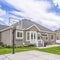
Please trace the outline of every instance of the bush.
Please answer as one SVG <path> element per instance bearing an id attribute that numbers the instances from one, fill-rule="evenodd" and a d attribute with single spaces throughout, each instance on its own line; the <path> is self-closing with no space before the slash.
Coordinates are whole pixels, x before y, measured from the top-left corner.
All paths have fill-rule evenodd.
<path id="1" fill-rule="evenodd" d="M 3 47 L 4 47 L 4 46 L 3 42 L 0 42 L 0 46 Z"/>
<path id="2" fill-rule="evenodd" d="M 3 45 L 3 42 L 0 42 L 0 45 Z"/>
<path id="3" fill-rule="evenodd" d="M 35 44 L 29 44 L 28 47 L 35 47 Z"/>
<path id="4" fill-rule="evenodd" d="M 5 43 L 4 47 L 7 48 L 11 48 L 11 46 L 10 45 L 6 45 Z"/>

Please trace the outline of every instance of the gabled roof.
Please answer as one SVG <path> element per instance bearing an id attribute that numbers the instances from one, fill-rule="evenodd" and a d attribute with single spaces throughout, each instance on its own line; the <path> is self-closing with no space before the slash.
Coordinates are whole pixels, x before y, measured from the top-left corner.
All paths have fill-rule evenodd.
<path id="1" fill-rule="evenodd" d="M 10 26 L 2 25 L 0 23 L 0 30 L 4 29 Z"/>
<path id="2" fill-rule="evenodd" d="M 24 19 L 20 21 L 20 25 L 22 28 L 20 29 L 26 29 L 33 25 L 34 23 L 40 30 L 44 31 L 48 31 L 52 32 L 52 31 L 41 25 L 30 20 Z"/>

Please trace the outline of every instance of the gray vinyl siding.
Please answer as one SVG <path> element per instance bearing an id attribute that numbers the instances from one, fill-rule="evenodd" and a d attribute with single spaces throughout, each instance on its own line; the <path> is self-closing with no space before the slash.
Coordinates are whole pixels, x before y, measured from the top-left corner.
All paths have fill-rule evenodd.
<path id="1" fill-rule="evenodd" d="M 16 30 L 14 34 L 15 36 L 14 35 L 15 39 L 14 37 L 15 43 L 15 45 L 16 47 L 21 46 L 23 46 L 23 39 L 16 39 Z"/>
<path id="2" fill-rule="evenodd" d="M 12 44 L 11 39 L 10 35 L 11 37 L 10 33 L 10 29 L 6 30 L 1 32 L 1 42 L 2 42 L 7 45 L 11 45 Z M 11 33 L 12 33 L 12 32 L 11 31 Z"/>
<path id="3" fill-rule="evenodd" d="M 55 33 L 48 33 L 48 45 L 55 44 L 56 41 L 56 37 Z M 53 39 L 55 40 L 51 40 L 51 34 L 53 35 Z"/>
<path id="4" fill-rule="evenodd" d="M 29 45 L 30 43 L 30 41 L 26 41 L 26 32 L 28 31 L 24 31 L 24 38 L 23 43 L 24 41 L 25 45 Z"/>

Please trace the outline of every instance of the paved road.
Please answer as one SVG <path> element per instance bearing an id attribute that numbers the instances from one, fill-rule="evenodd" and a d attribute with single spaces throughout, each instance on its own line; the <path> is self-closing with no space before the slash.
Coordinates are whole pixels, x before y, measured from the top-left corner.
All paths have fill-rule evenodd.
<path id="1" fill-rule="evenodd" d="M 22 52 L 14 54 L 1 55 L 0 56 L 0 60 L 60 60 L 60 55 L 56 55 L 43 52 L 37 51 L 28 51 L 26 52 Z"/>

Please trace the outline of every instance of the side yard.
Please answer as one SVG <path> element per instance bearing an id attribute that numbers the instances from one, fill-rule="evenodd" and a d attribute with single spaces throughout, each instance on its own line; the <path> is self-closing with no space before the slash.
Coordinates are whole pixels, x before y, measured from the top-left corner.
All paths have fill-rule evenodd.
<path id="1" fill-rule="evenodd" d="M 56 47 L 45 48 L 41 48 L 29 47 L 25 47 L 15 48 L 15 52 L 20 52 L 27 51 L 36 50 L 46 52 L 54 54 L 60 55 L 60 46 L 56 46 Z M 0 48 L 0 55 L 3 54 L 13 53 L 12 52 L 12 48 Z"/>

